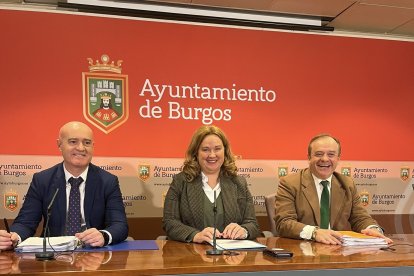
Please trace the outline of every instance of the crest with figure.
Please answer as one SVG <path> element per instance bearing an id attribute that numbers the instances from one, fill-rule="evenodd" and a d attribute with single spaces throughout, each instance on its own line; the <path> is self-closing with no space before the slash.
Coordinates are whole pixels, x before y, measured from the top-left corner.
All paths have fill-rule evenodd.
<path id="1" fill-rule="evenodd" d="M 139 169 L 138 167 L 139 173 L 139 178 L 143 181 L 145 181 L 149 179 L 150 177 L 150 165 L 139 165 Z"/>
<path id="2" fill-rule="evenodd" d="M 370 195 L 368 191 L 365 190 L 360 193 L 360 200 L 363 206 L 366 207 L 369 205 Z"/>
<path id="3" fill-rule="evenodd" d="M 281 177 L 286 176 L 288 173 L 288 167 L 278 167 L 278 176 Z"/>
<path id="4" fill-rule="evenodd" d="M 410 173 L 410 168 L 406 167 L 404 167 L 400 169 L 400 176 L 401 180 L 406 181 L 410 178 L 409 171 Z"/>
<path id="5" fill-rule="evenodd" d="M 4 194 L 4 208 L 10 211 L 15 211 L 18 207 L 18 195 L 17 193 L 13 191 L 9 191 Z"/>
<path id="6" fill-rule="evenodd" d="M 121 68 L 122 60 L 118 60 L 116 65 L 113 60 L 110 64 L 110 60 L 108 55 L 101 55 L 101 62 L 97 60 L 95 63 L 91 58 L 88 58 L 89 64 L 89 72 L 82 73 L 83 79 L 84 108 L 83 112 L 86 119 L 102 131 L 107 134 L 121 125 L 128 119 L 129 110 L 128 109 L 128 76 L 121 74 Z"/>
<path id="7" fill-rule="evenodd" d="M 349 167 L 342 167 L 341 170 L 341 174 L 347 176 L 349 176 L 350 178 L 351 174 L 351 168 Z"/>

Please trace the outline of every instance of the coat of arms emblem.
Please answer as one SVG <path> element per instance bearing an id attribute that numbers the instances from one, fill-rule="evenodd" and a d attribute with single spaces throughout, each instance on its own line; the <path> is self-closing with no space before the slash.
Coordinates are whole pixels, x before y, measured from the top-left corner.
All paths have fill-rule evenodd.
<path id="1" fill-rule="evenodd" d="M 15 211 L 17 209 L 18 205 L 18 194 L 14 192 L 8 192 L 4 194 L 4 207 L 9 210 L 11 211 Z"/>
<path id="2" fill-rule="evenodd" d="M 400 177 L 403 181 L 407 181 L 409 179 L 409 175 L 410 169 L 408 168 L 401 168 L 400 171 Z"/>
<path id="3" fill-rule="evenodd" d="M 139 165 L 139 178 L 143 181 L 145 181 L 150 178 L 150 165 Z"/>
<path id="4" fill-rule="evenodd" d="M 281 177 L 286 176 L 288 173 L 288 167 L 278 167 L 278 176 Z"/>
<path id="5" fill-rule="evenodd" d="M 103 132 L 107 134 L 121 125 L 128 119 L 129 112 L 128 107 L 128 76 L 121 74 L 121 68 L 122 60 L 118 60 L 116 64 L 113 60 L 110 64 L 110 59 L 108 55 L 101 55 L 101 61 L 94 62 L 91 58 L 88 58 L 89 66 L 89 72 L 82 73 L 83 79 L 84 108 L 83 110 L 85 118 Z"/>
<path id="6" fill-rule="evenodd" d="M 349 167 L 342 167 L 341 170 L 341 174 L 347 176 L 351 176 L 351 168 Z"/>
<path id="7" fill-rule="evenodd" d="M 360 200 L 363 206 L 365 207 L 369 205 L 369 198 L 370 196 L 368 192 L 366 191 L 362 191 L 360 194 Z"/>

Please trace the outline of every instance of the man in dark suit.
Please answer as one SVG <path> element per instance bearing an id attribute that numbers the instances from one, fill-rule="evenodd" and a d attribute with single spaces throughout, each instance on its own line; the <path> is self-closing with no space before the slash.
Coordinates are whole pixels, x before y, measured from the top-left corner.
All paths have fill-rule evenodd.
<path id="1" fill-rule="evenodd" d="M 23 205 L 18 215 L 10 229 L 10 233 L 0 229 L 0 250 L 11 249 L 19 242 L 34 235 L 43 216 L 44 222 L 44 228 L 47 215 L 47 209 L 54 195 L 58 189 L 52 209 L 48 225 L 50 236 L 74 235 L 86 244 L 95 247 L 99 247 L 120 242 L 126 239 L 128 234 L 128 228 L 126 216 L 119 185 L 118 178 L 91 163 L 94 147 L 93 132 L 86 124 L 79 122 L 69 122 L 60 129 L 57 145 L 63 156 L 63 162 L 43 171 L 34 174 Z M 72 178 L 80 180 L 77 204 L 72 204 L 71 193 L 73 187 Z M 78 206 L 78 211 L 75 216 L 75 220 L 70 226 L 68 222 L 73 205 Z"/>
<path id="2" fill-rule="evenodd" d="M 275 218 L 277 230 L 280 236 L 292 238 L 311 240 L 327 244 L 341 244 L 341 234 L 336 231 L 351 230 L 373 236 L 385 238 L 389 243 L 393 241 L 384 236 L 378 224 L 368 213 L 366 209 L 362 206 L 356 186 L 351 178 L 335 172 L 341 153 L 341 148 L 339 140 L 327 134 L 315 136 L 310 142 L 308 148 L 309 168 L 300 171 L 281 178 L 276 197 L 276 214 Z M 321 208 L 325 192 L 327 202 L 327 209 Z"/>

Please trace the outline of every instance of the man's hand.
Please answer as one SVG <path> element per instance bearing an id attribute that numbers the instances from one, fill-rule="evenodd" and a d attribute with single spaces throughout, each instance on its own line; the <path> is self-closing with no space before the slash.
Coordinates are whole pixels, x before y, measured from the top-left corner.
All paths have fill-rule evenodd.
<path id="1" fill-rule="evenodd" d="M 362 229 L 361 233 L 366 235 L 371 236 L 377 237 L 385 239 L 388 244 L 390 244 L 394 242 L 389 238 L 385 236 L 376 229 L 374 228 L 368 228 L 363 230 Z"/>
<path id="2" fill-rule="evenodd" d="M 342 236 L 340 233 L 333 230 L 323 229 L 317 229 L 315 235 L 315 241 L 325 244 L 338 245 L 342 244 L 341 240 Z"/>
<path id="3" fill-rule="evenodd" d="M 6 252 L 8 253 L 4 253 L 0 254 L 0 274 L 14 274 L 21 273 L 19 266 L 20 259 L 19 255 L 18 257 L 14 252 Z"/>
<path id="4" fill-rule="evenodd" d="M 16 246 L 19 239 L 19 238 L 17 234 L 13 232 L 9 233 L 8 232 L 4 230 L 0 230 L 0 250 L 2 251 L 7 250 L 11 250 Z"/>
<path id="5" fill-rule="evenodd" d="M 75 235 L 76 237 L 85 244 L 94 247 L 102 247 L 104 244 L 104 238 L 101 232 L 95 228 L 91 228 L 84 231 L 85 232 L 77 233 Z"/>
<path id="6" fill-rule="evenodd" d="M 77 267 L 82 268 L 85 270 L 97 270 L 101 265 L 104 259 L 105 253 L 106 252 L 89 252 L 84 255 L 78 258 L 76 258 L 75 265 Z"/>
<path id="7" fill-rule="evenodd" d="M 202 243 L 206 242 L 209 243 L 213 238 L 214 228 L 210 227 L 207 227 L 200 232 L 195 235 L 193 239 L 193 242 L 198 243 Z M 216 238 L 218 238 L 222 237 L 222 233 L 216 229 Z"/>

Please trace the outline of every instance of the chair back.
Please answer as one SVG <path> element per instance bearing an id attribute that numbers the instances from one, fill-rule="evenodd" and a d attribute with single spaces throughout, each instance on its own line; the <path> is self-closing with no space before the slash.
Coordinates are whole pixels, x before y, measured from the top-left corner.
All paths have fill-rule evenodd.
<path id="1" fill-rule="evenodd" d="M 273 193 L 266 196 L 265 197 L 265 205 L 269 222 L 270 228 L 270 230 L 273 235 L 274 236 L 278 236 L 278 234 L 276 228 L 276 224 L 274 219 L 275 217 L 275 203 L 276 197 L 275 199 L 276 193 Z"/>

